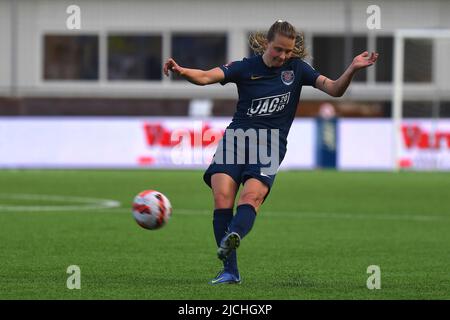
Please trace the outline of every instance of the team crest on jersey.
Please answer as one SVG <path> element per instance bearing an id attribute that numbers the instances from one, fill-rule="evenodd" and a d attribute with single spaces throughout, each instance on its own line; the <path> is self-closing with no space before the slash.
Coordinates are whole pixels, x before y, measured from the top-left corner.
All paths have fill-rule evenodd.
<path id="1" fill-rule="evenodd" d="M 293 83 L 295 78 L 294 73 L 292 70 L 287 70 L 289 71 L 283 71 L 281 74 L 281 78 L 282 82 L 286 85 L 289 85 Z"/>

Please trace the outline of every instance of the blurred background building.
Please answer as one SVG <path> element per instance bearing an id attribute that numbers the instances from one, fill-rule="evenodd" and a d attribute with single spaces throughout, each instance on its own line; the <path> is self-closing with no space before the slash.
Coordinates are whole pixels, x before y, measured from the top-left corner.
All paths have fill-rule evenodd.
<path id="1" fill-rule="evenodd" d="M 376 66 L 359 73 L 344 98 L 332 100 L 339 116 L 353 117 L 357 116 L 390 117 L 391 110 L 393 59 L 393 38 L 395 30 L 406 28 L 450 28 L 450 2 L 445 0 L 419 1 L 377 1 L 381 10 L 381 29 L 368 30 L 367 23 L 369 2 L 357 0 L 309 1 L 269 1 L 265 0 L 225 1 L 198 0 L 194 1 L 94 0 L 63 1 L 49 0 L 0 0 L 0 115 L 189 115 L 196 99 L 211 99 L 209 111 L 212 115 L 232 115 L 236 96 L 235 87 L 229 86 L 197 87 L 175 77 L 167 78 L 163 76 L 161 68 L 166 57 L 173 57 L 183 66 L 202 69 L 214 67 L 252 54 L 247 43 L 248 35 L 254 30 L 266 30 L 277 19 L 287 20 L 305 33 L 307 47 L 310 53 L 309 62 L 324 75 L 336 80 L 350 63 L 353 56 L 365 50 L 381 52 Z M 438 55 L 430 40 L 407 41 L 405 51 L 414 53 L 405 57 L 405 82 L 411 84 L 412 90 L 405 90 L 406 116 L 431 116 L 434 91 L 426 87 L 441 73 L 449 74 L 450 67 L 447 55 Z M 321 103 L 331 99 L 317 90 L 305 88 L 302 95 L 302 106 L 298 111 L 298 116 L 316 116 Z M 81 30 L 69 30 L 66 25 L 70 13 L 65 12 L 73 3 L 80 8 Z M 439 112 L 441 116 L 450 116 L 450 94 L 446 92 Z M 414 98 L 420 90 L 420 101 Z"/>

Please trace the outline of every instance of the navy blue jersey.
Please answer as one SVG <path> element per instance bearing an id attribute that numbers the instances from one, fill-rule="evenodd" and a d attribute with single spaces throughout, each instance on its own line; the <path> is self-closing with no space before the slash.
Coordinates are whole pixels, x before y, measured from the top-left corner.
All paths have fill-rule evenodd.
<path id="1" fill-rule="evenodd" d="M 297 57 L 289 60 L 280 67 L 269 67 L 264 64 L 261 54 L 253 57 L 230 63 L 220 67 L 226 76 L 220 84 L 224 85 L 229 82 L 234 82 L 237 86 L 239 98 L 236 111 L 228 128 L 234 129 L 239 128 L 245 129 L 254 128 L 279 129 L 280 137 L 280 148 L 286 150 L 287 138 L 288 133 L 294 119 L 301 92 L 302 86 L 315 86 L 316 79 L 320 74 L 307 63 Z"/>

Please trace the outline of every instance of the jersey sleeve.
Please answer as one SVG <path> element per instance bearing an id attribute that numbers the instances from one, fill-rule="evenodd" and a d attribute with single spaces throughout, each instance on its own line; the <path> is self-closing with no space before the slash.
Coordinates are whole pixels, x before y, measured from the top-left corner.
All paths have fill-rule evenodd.
<path id="1" fill-rule="evenodd" d="M 307 63 L 303 61 L 302 62 L 302 85 L 315 87 L 315 84 L 317 79 L 320 74 L 319 72 L 315 70 L 312 66 Z"/>
<path id="2" fill-rule="evenodd" d="M 224 85 L 229 82 L 237 83 L 241 79 L 243 74 L 244 74 L 246 65 L 244 61 L 233 61 L 233 62 L 220 66 L 220 67 L 224 73 L 224 80 L 221 81 L 220 84 Z"/>

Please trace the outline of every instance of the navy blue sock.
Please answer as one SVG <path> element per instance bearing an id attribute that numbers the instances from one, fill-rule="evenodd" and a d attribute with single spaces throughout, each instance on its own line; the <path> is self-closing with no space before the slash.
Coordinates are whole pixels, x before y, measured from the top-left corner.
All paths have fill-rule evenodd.
<path id="1" fill-rule="evenodd" d="M 214 233 L 216 241 L 218 248 L 222 239 L 225 235 L 228 230 L 229 225 L 233 218 L 233 209 L 232 208 L 228 209 L 214 209 L 213 225 Z M 237 274 L 238 270 L 237 263 L 237 257 L 235 249 L 227 259 L 224 263 L 224 269 L 225 271 Z"/>
<path id="2" fill-rule="evenodd" d="M 240 235 L 241 239 L 245 237 L 251 230 L 255 220 L 256 216 L 256 210 L 252 205 L 248 204 L 243 204 L 237 207 L 237 212 L 232 221 L 229 228 L 230 232 L 236 232 Z"/>

